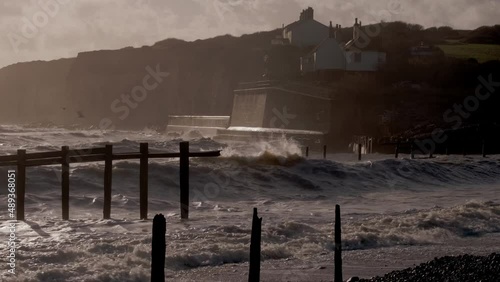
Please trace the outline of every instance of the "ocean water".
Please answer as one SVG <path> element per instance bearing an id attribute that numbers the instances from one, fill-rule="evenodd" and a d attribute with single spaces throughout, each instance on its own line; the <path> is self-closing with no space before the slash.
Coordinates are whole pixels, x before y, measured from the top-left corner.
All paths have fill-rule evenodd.
<path id="1" fill-rule="evenodd" d="M 431 159 L 410 159 L 403 154 L 399 160 L 390 155 L 372 154 L 359 163 L 354 154 L 329 154 L 324 161 L 319 153 L 306 160 L 299 145 L 292 140 L 263 141 L 250 144 L 216 142 L 192 132 L 175 140 L 154 130 L 102 132 L 98 130 L 32 126 L 0 126 L 0 155 L 12 154 L 22 147 L 29 152 L 57 150 L 67 144 L 71 149 L 100 147 L 109 142 L 113 142 L 115 152 L 138 152 L 140 142 L 149 142 L 151 151 L 177 152 L 180 140 L 189 140 L 191 151 L 222 150 L 222 157 L 190 159 L 190 221 L 179 220 L 179 172 L 177 159 L 152 160 L 149 169 L 149 219 L 159 212 L 167 216 L 167 254 L 166 265 L 168 276 L 194 269 L 208 269 L 230 263 L 242 264 L 248 261 L 252 210 L 256 206 L 263 219 L 262 260 L 314 259 L 318 254 L 333 253 L 333 225 L 335 204 L 340 204 L 342 209 L 343 247 L 346 253 L 373 249 L 382 250 L 396 246 L 421 246 L 444 245 L 451 241 L 486 236 L 500 232 L 500 156 L 479 157 L 441 156 Z M 5 271 L 0 272 L 0 281 L 148 281 L 150 268 L 151 220 L 139 220 L 139 178 L 137 161 L 113 162 L 112 220 L 102 220 L 103 186 L 103 163 L 72 164 L 70 172 L 70 221 L 61 221 L 60 166 L 27 168 L 26 222 L 18 222 L 16 234 L 18 240 L 16 278 Z M 0 168 L 0 236 L 8 239 L 7 186 L 7 168 Z"/>

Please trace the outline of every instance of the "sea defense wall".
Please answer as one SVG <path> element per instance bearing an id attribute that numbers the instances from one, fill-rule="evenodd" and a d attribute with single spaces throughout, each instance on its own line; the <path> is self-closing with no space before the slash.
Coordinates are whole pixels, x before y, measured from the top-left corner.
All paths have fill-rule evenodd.
<path id="1" fill-rule="evenodd" d="M 218 130 L 217 138 L 221 140 L 256 140 L 280 138 L 285 137 L 294 139 L 307 146 L 313 145 L 318 146 L 324 143 L 326 135 L 330 128 L 330 109 L 332 101 L 331 96 L 323 89 L 295 83 L 272 81 L 260 81 L 262 82 L 242 83 L 234 92 L 233 108 L 229 128 Z"/>
<path id="2" fill-rule="evenodd" d="M 195 130 L 205 136 L 212 136 L 216 135 L 218 129 L 224 129 L 228 127 L 230 118 L 229 116 L 168 116 L 167 132 L 175 132 L 180 134 L 184 134 L 189 132 Z"/>
<path id="3" fill-rule="evenodd" d="M 315 131 L 326 133 L 330 130 L 330 105 L 332 100 L 329 96 L 314 91 L 314 89 L 308 89 L 303 86 L 297 86 L 290 84 L 273 82 L 250 85 L 245 85 L 246 88 L 235 90 L 234 101 L 230 127 L 253 127 L 272 128 L 296 130 Z"/>

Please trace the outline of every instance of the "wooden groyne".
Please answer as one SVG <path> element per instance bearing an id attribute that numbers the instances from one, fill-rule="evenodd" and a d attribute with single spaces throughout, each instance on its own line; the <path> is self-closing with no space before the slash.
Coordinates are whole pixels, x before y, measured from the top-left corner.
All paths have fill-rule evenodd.
<path id="1" fill-rule="evenodd" d="M 113 161 L 124 160 L 140 160 L 139 166 L 140 174 L 139 181 L 140 213 L 140 219 L 146 219 L 148 210 L 148 167 L 150 159 L 180 158 L 180 203 L 181 219 L 187 219 L 189 215 L 189 158 L 196 157 L 216 157 L 220 156 L 220 151 L 189 152 L 189 142 L 180 142 L 179 147 L 179 152 L 150 153 L 148 143 L 140 143 L 140 152 L 113 153 L 113 145 L 106 145 L 102 148 L 76 149 L 72 150 L 67 146 L 63 146 L 60 151 L 28 153 L 23 149 L 18 150 L 16 155 L 0 156 L 0 167 L 17 167 L 16 186 L 16 216 L 17 220 L 25 220 L 26 167 L 31 167 L 51 165 L 61 165 L 62 178 L 61 181 L 61 195 L 62 219 L 69 220 L 70 175 L 69 171 L 70 165 L 75 163 L 104 162 L 104 180 L 103 191 L 104 195 L 103 218 L 108 220 L 111 216 L 111 206 Z"/>
<path id="2" fill-rule="evenodd" d="M 166 224 L 165 217 L 161 214 L 154 216 L 152 232 L 152 245 L 151 280 L 153 282 L 165 282 L 165 274 Z M 250 244 L 248 282 L 259 282 L 261 275 L 261 267 L 262 217 L 258 217 L 257 208 L 254 208 L 252 218 Z M 336 204 L 335 209 L 334 238 L 335 247 L 334 254 L 334 272 L 333 274 L 334 282 L 343 282 L 342 265 L 342 253 L 341 230 L 341 221 L 340 206 Z"/>

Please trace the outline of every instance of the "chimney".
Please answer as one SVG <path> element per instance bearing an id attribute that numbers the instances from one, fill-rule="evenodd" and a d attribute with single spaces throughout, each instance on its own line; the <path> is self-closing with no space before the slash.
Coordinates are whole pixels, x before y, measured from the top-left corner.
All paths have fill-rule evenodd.
<path id="1" fill-rule="evenodd" d="M 355 40 L 355 41 L 359 39 L 359 29 L 358 18 L 355 18 L 355 23 L 353 27 L 353 40 Z"/>
<path id="2" fill-rule="evenodd" d="M 333 27 L 332 22 L 333 21 L 330 21 L 329 32 L 329 38 L 333 38 L 337 37 L 335 35 L 336 33 Z"/>
<path id="3" fill-rule="evenodd" d="M 342 40 L 341 29 L 341 25 L 337 24 L 336 32 L 335 33 L 335 37 L 337 40 L 337 42 L 341 42 Z"/>
<path id="4" fill-rule="evenodd" d="M 314 12 L 313 8 L 309 7 L 308 10 L 309 8 L 309 19 L 314 19 Z"/>
<path id="5" fill-rule="evenodd" d="M 359 26 L 361 27 L 362 26 L 362 22 L 360 20 L 359 22 Z"/>
<path id="6" fill-rule="evenodd" d="M 303 10 L 301 12 L 299 20 L 305 20 L 314 19 L 314 12 L 313 8 L 309 7 L 307 8 L 309 9 Z"/>

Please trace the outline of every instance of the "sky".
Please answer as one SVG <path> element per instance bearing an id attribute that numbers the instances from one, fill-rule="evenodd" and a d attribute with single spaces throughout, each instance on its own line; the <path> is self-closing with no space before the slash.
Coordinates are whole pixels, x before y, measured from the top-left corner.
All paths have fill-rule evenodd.
<path id="1" fill-rule="evenodd" d="M 365 24 L 398 20 L 420 24 L 426 27 L 447 25 L 459 29 L 474 29 L 480 26 L 496 24 L 500 7 L 500 0 L 325 0 L 76 0 L 0 0 L 0 68 L 17 62 L 75 57 L 79 52 L 106 49 L 118 49 L 129 46 L 137 47 L 148 45 L 167 38 L 177 38 L 188 40 L 203 39 L 226 34 L 239 35 L 278 28 L 297 20 L 301 10 L 310 6 L 315 9 L 315 19 L 326 24 L 332 21 L 345 27 L 352 25 L 356 16 Z"/>

